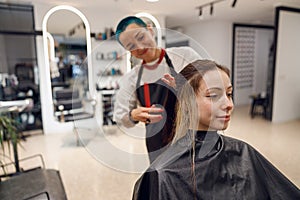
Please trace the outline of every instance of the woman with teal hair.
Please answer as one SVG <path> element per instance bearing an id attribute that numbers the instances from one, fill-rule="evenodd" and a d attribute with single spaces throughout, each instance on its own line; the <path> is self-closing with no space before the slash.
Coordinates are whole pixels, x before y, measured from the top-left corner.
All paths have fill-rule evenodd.
<path id="1" fill-rule="evenodd" d="M 173 137 L 169 132 L 173 127 L 175 113 L 174 108 L 176 101 L 175 78 L 177 73 L 188 63 L 200 58 L 200 57 L 191 47 L 177 47 L 165 49 L 157 46 L 155 39 L 155 32 L 153 28 L 145 23 L 142 19 L 134 16 L 128 16 L 120 21 L 116 30 L 116 37 L 119 42 L 126 50 L 130 51 L 131 55 L 136 58 L 142 60 L 141 64 L 134 66 L 132 70 L 123 77 L 120 83 L 120 89 L 117 94 L 114 109 L 114 120 L 120 125 L 127 127 L 133 127 L 139 122 L 145 123 L 146 129 L 146 144 L 150 161 L 151 163 L 161 153 L 166 145 L 171 141 Z"/>

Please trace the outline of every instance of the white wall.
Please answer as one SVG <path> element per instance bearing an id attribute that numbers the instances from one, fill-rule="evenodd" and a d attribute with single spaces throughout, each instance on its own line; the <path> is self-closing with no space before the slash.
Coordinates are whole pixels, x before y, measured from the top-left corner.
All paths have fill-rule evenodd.
<path id="1" fill-rule="evenodd" d="M 226 66 L 231 69 L 231 63 L 232 41 L 232 22 L 226 21 L 208 21 L 210 22 L 203 21 L 199 21 L 199 23 L 195 24 L 188 25 L 183 27 L 185 34 L 189 36 L 195 40 L 201 45 L 202 45 L 211 57 L 215 61 Z"/>
<path id="2" fill-rule="evenodd" d="M 273 115 L 272 122 L 283 122 L 300 118 L 300 86 L 299 82 L 300 74 L 300 58 L 299 54 L 300 50 L 300 13 L 285 11 L 281 11 L 280 13 L 278 30 L 276 59 L 275 62 L 276 65 L 275 70 L 275 85 L 274 89 L 273 110 Z"/>

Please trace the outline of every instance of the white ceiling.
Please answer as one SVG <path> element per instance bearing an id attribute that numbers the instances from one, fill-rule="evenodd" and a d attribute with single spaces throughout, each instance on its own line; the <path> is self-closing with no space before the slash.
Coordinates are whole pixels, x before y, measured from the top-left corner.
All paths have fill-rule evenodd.
<path id="1" fill-rule="evenodd" d="M 74 6 L 79 9 L 85 9 L 90 8 L 102 10 L 109 11 L 112 13 L 126 13 L 130 14 L 140 12 L 148 12 L 154 15 L 159 15 L 166 16 L 166 24 L 167 28 L 171 28 L 188 24 L 199 22 L 198 11 L 196 7 L 216 0 L 163 0 L 153 3 L 148 2 L 145 0 L 20 0 L 7 0 L 3 2 L 23 3 L 27 1 L 28 2 L 44 4 L 49 4 L 53 6 L 65 4 Z M 203 16 L 205 21 L 210 20 L 228 20 L 236 22 L 263 24 L 272 24 L 274 20 L 274 8 L 279 5 L 296 7 L 300 8 L 300 0 L 237 0 L 236 6 L 232 9 L 231 5 L 234 0 L 224 0 L 214 5 L 214 12 L 212 16 L 209 13 L 210 7 L 205 7 L 203 10 Z"/>

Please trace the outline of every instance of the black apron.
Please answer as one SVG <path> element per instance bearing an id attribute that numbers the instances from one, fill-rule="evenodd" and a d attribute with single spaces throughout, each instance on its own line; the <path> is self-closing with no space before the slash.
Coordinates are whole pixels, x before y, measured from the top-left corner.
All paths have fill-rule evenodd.
<path id="1" fill-rule="evenodd" d="M 148 152 L 149 158 L 151 163 L 155 160 L 157 156 L 161 154 L 166 146 L 173 138 L 173 133 L 172 129 L 175 122 L 175 107 L 177 99 L 176 94 L 174 88 L 165 83 L 160 79 L 153 83 L 145 84 L 140 86 L 140 83 L 143 71 L 143 64 L 139 71 L 136 86 L 136 94 L 141 106 L 145 107 L 149 107 L 154 104 L 158 107 L 163 108 L 164 112 L 162 113 L 163 119 L 156 123 L 146 124 L 146 145 Z M 164 56 L 169 67 L 173 77 L 176 77 L 177 74 L 174 69 L 173 65 L 166 52 Z"/>

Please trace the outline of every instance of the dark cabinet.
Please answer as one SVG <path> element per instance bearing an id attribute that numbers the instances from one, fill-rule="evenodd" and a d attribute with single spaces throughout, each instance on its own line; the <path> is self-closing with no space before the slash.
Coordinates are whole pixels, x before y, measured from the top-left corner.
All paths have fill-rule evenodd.
<path id="1" fill-rule="evenodd" d="M 12 4 L 0 3 L 0 55 L 1 53 L 0 60 L 1 65 L 0 70 L 0 100 L 5 101 L 29 99 L 32 99 L 33 104 L 30 109 L 27 109 L 19 113 L 19 120 L 22 124 L 24 128 L 23 130 L 42 129 L 42 120 L 40 98 L 37 60 L 36 43 L 36 37 L 42 34 L 35 31 L 34 12 L 34 7 L 31 5 Z"/>
<path id="2" fill-rule="evenodd" d="M 112 125 L 116 124 L 113 120 L 113 116 L 114 106 L 116 90 L 101 90 L 100 93 L 101 91 L 102 109 L 103 121 L 103 125 Z"/>

